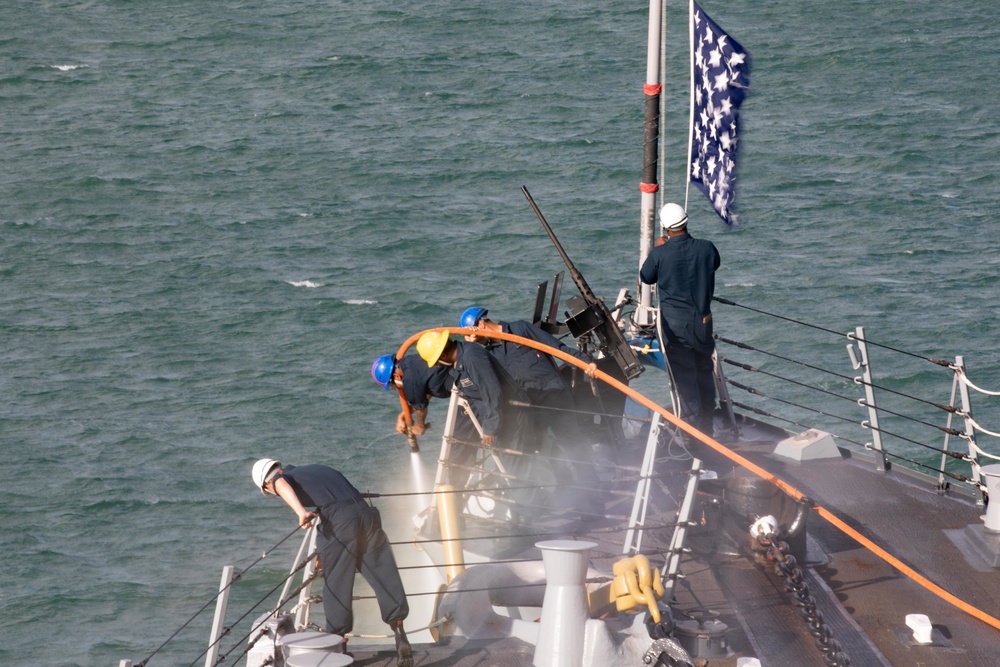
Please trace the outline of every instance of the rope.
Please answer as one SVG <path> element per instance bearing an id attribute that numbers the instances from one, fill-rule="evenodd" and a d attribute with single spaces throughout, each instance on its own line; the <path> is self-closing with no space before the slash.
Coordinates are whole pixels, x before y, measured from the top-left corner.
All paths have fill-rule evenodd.
<path id="1" fill-rule="evenodd" d="M 528 339 L 501 332 L 489 332 L 489 337 L 514 342 L 548 354 L 591 374 L 650 410 L 659 413 L 661 417 L 705 445 L 756 475 L 770 482 L 796 500 L 807 502 L 819 516 L 866 548 L 906 576 L 942 599 L 996 629 L 1000 629 L 1000 620 L 973 606 L 950 593 L 928 579 L 865 536 L 827 509 L 812 502 L 801 491 L 691 426 L 651 400 L 600 369 L 590 369 L 589 365 L 562 351 Z M 449 332 L 456 335 L 484 335 L 465 328 L 437 328 L 419 332 L 413 335 L 401 345 L 396 357 L 401 357 L 426 331 Z"/>
<path id="2" fill-rule="evenodd" d="M 984 428 L 975 421 L 972 417 L 967 415 L 965 418 L 974 426 L 974 428 L 983 433 L 995 437 L 1000 437 L 1000 433 L 993 432 L 988 430 Z M 992 458 L 997 458 L 991 455 L 986 455 Z"/>
<path id="3" fill-rule="evenodd" d="M 1000 460 L 1000 456 L 994 455 L 986 452 L 980 448 L 977 444 L 970 440 L 970 444 L 978 455 L 995 460 Z"/>
<path id="4" fill-rule="evenodd" d="M 856 398 L 837 394 L 831 391 L 808 385 L 802 382 L 785 377 L 777 374 L 762 370 L 762 369 L 726 358 L 721 359 L 729 364 L 750 372 L 755 372 L 805 388 L 814 391 L 847 401 L 856 402 Z"/>
<path id="5" fill-rule="evenodd" d="M 1000 396 L 1000 391 L 991 391 L 983 389 L 972 383 L 964 372 L 956 371 L 957 375 L 964 384 L 980 393 L 991 396 Z"/>
<path id="6" fill-rule="evenodd" d="M 722 337 L 718 335 L 714 335 L 715 339 L 742 349 L 756 352 L 794 364 L 813 370 L 827 374 L 849 381 L 854 381 L 853 377 L 832 371 L 771 352 L 757 348 L 751 345 Z"/>
<path id="7" fill-rule="evenodd" d="M 727 378 L 727 383 L 745 391 L 750 394 L 758 396 L 787 405 L 809 411 L 822 416 L 833 418 L 849 423 L 854 424 L 858 423 L 856 419 L 845 417 L 820 410 L 801 404 L 771 396 L 757 389 L 742 384 Z M 855 399 L 847 399 L 855 403 Z"/>

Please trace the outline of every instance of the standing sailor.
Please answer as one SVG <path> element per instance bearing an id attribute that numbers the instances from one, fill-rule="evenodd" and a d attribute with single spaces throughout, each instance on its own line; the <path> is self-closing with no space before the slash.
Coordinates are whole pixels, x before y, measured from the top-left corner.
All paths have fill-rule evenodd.
<path id="1" fill-rule="evenodd" d="M 720 255 L 712 241 L 692 238 L 687 230 L 688 217 L 682 206 L 669 202 L 662 207 L 659 214 L 665 240 L 654 247 L 641 267 L 640 278 L 643 283 L 657 285 L 662 333 L 661 345 L 680 404 L 680 417 L 699 430 L 709 435 L 713 432 L 712 422 L 715 406 L 715 391 L 712 356 L 714 348 L 711 302 L 714 292 L 716 271 L 720 265 Z"/>
<path id="2" fill-rule="evenodd" d="M 346 636 L 353 628 L 352 602 L 355 573 L 360 572 L 374 590 L 383 619 L 393 630 L 397 651 L 397 667 L 413 667 L 411 646 L 403 629 L 403 621 L 408 615 L 409 607 L 389 540 L 382 527 L 378 510 L 368 505 L 359 492 L 338 470 L 322 465 L 289 466 L 284 469 L 278 460 L 264 458 L 257 461 L 252 468 L 252 480 L 265 496 L 280 496 L 296 514 L 301 528 L 308 528 L 315 518 L 319 518 L 317 545 L 324 581 L 323 602 L 327 631 L 344 637 L 344 649 L 346 653 Z"/>

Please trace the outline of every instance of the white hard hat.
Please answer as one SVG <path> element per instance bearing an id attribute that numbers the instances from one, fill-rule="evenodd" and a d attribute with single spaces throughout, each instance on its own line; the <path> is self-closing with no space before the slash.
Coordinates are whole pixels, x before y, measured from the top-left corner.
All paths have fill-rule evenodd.
<path id="1" fill-rule="evenodd" d="M 662 206 L 659 212 L 661 226 L 664 231 L 681 229 L 687 226 L 688 217 L 684 209 L 679 205 L 675 203 L 667 203 Z"/>
<path id="2" fill-rule="evenodd" d="M 264 495 L 268 495 L 264 488 L 264 484 L 271 479 L 271 473 L 281 467 L 280 461 L 268 458 L 258 460 L 253 466 L 252 471 L 252 478 L 254 483 L 261 491 Z"/>

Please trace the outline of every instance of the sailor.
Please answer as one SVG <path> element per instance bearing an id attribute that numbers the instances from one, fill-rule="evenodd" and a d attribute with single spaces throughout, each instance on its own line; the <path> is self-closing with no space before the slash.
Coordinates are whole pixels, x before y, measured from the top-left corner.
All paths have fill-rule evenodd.
<path id="1" fill-rule="evenodd" d="M 552 356 L 538 350 L 509 341 L 490 339 L 480 336 L 470 335 L 465 337 L 468 342 L 481 342 L 495 356 L 526 391 L 534 403 L 544 404 L 548 401 L 561 400 L 553 396 L 568 394 L 570 388 Z M 493 321 L 488 318 L 488 309 L 475 306 L 465 310 L 459 318 L 459 326 L 471 329 L 512 334 L 541 343 L 571 355 L 595 368 L 591 356 L 566 344 L 542 329 L 524 320 L 512 321 Z"/>
<path id="2" fill-rule="evenodd" d="M 441 366 L 428 367 L 426 363 L 416 355 L 405 356 L 397 361 L 394 355 L 388 354 L 380 357 L 373 363 L 371 371 L 374 381 L 386 390 L 394 386 L 402 389 L 414 422 L 410 428 L 412 435 L 423 435 L 428 427 L 426 420 L 430 397 L 445 399 L 449 398 L 453 382 L 448 368 Z M 405 413 L 401 410 L 396 419 L 396 431 L 405 434 L 407 429 Z"/>
<path id="3" fill-rule="evenodd" d="M 565 451 L 559 453 L 586 463 L 575 471 L 580 481 L 593 482 L 597 479 L 589 462 L 592 452 L 581 450 L 582 445 L 591 446 L 593 439 L 585 437 L 581 431 L 572 390 L 552 356 L 536 349 L 510 341 L 489 338 L 473 334 L 465 337 L 466 341 L 482 343 L 526 392 L 532 405 L 530 415 L 535 442 L 542 448 L 547 431 L 551 431 L 557 450 L 572 450 L 576 453 Z M 596 366 L 589 355 L 564 343 L 547 332 L 526 321 L 493 321 L 488 318 L 488 309 L 475 306 L 465 310 L 459 318 L 459 326 L 479 331 L 508 333 L 539 342 L 567 353 L 589 364 L 588 372 L 592 374 Z"/>
<path id="4" fill-rule="evenodd" d="M 714 294 L 715 274 L 720 265 L 720 255 L 714 244 L 708 240 L 693 238 L 687 231 L 688 216 L 682 207 L 674 203 L 667 203 L 660 209 L 659 216 L 664 235 L 663 241 L 656 244 L 641 267 L 640 278 L 643 283 L 657 285 L 663 339 L 661 344 L 680 404 L 680 417 L 702 432 L 712 435 L 712 423 L 715 406 L 715 391 L 712 356 L 714 347 L 711 301 Z"/>
<path id="5" fill-rule="evenodd" d="M 522 434 L 523 412 L 518 404 L 527 405 L 529 400 L 526 394 L 492 354 L 478 344 L 449 340 L 449 330 L 425 332 L 417 342 L 417 351 L 429 367 L 439 365 L 448 367 L 457 390 L 468 402 L 471 410 L 482 430 L 482 444 L 488 446 L 495 444 L 501 433 L 504 446 L 519 448 Z"/>
<path id="6" fill-rule="evenodd" d="M 323 604 L 327 631 L 345 637 L 343 649 L 346 653 L 347 634 L 353 629 L 352 601 L 355 573 L 360 572 L 374 590 L 383 619 L 393 630 L 397 652 L 397 667 L 413 667 L 412 649 L 403 628 L 403 622 L 409 611 L 407 599 L 388 537 L 382 528 L 379 510 L 368 505 L 359 492 L 338 470 L 324 465 L 283 466 L 278 460 L 265 458 L 257 461 L 251 470 L 253 482 L 265 496 L 280 496 L 296 514 L 301 528 L 307 528 L 318 518 L 317 547 L 324 580 Z"/>

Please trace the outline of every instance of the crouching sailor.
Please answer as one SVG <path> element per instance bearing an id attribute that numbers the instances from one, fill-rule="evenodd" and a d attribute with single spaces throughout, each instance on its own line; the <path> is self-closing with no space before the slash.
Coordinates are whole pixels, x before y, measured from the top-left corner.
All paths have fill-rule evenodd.
<path id="1" fill-rule="evenodd" d="M 397 667 L 413 667 L 412 650 L 403 628 L 403 621 L 408 615 L 409 607 L 388 537 L 382 528 L 379 510 L 369 506 L 359 492 L 338 470 L 322 465 L 289 466 L 284 469 L 279 461 L 261 458 L 252 467 L 252 482 L 267 496 L 280 496 L 296 514 L 301 528 L 308 528 L 318 516 L 317 548 L 325 581 L 323 599 L 327 631 L 346 637 L 353 628 L 352 598 L 355 572 L 360 572 L 374 590 L 383 619 L 393 630 L 398 655 Z"/>

